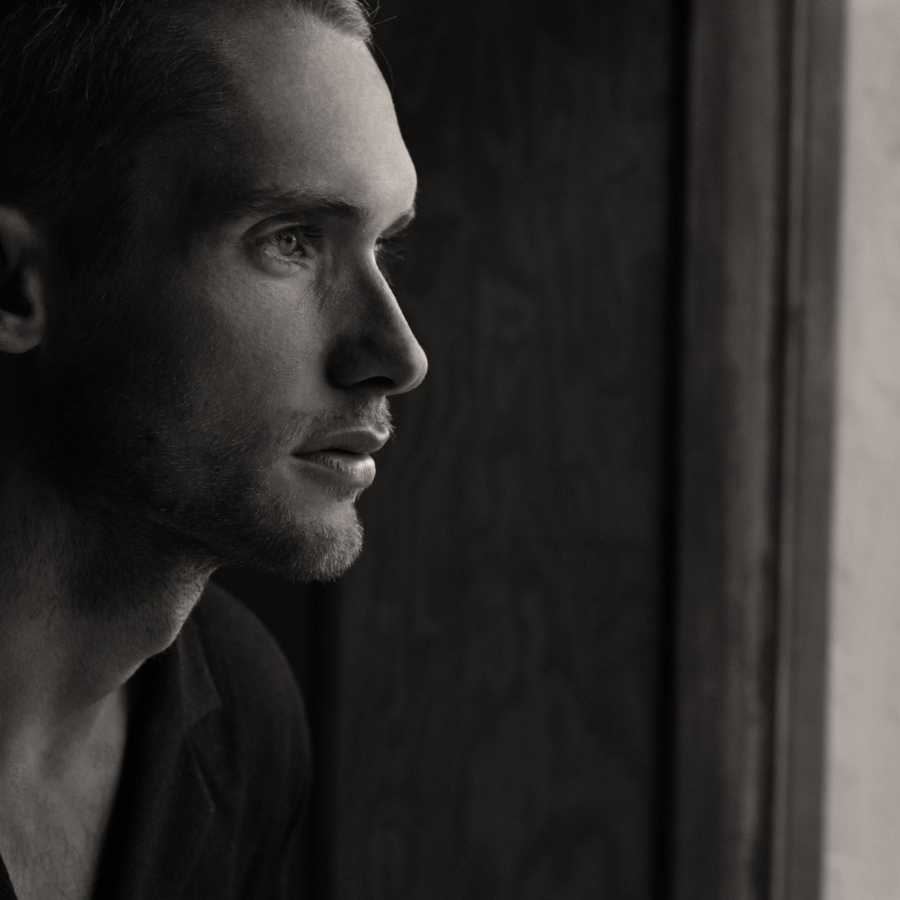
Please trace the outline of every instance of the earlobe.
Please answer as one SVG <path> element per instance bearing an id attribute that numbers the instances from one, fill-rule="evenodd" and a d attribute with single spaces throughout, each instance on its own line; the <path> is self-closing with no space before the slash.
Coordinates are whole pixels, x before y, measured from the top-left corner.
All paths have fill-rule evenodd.
<path id="1" fill-rule="evenodd" d="M 46 280 L 44 243 L 37 229 L 18 211 L 0 205 L 0 352 L 22 354 L 36 347 L 43 338 L 46 319 L 46 308 L 44 284 Z"/>

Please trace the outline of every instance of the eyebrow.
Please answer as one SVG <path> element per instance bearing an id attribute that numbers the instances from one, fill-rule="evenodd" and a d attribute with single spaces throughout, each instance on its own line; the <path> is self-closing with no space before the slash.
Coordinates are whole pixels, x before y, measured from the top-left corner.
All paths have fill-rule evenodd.
<path id="1" fill-rule="evenodd" d="M 291 189 L 264 188 L 245 191 L 230 200 L 227 211 L 228 218 L 236 218 L 247 214 L 266 215 L 293 214 L 320 218 L 333 217 L 355 225 L 363 225 L 370 221 L 372 213 L 364 207 L 354 203 L 337 194 L 319 192 L 307 189 Z M 384 233 L 396 233 L 406 228 L 416 215 L 415 204 L 393 221 Z"/>

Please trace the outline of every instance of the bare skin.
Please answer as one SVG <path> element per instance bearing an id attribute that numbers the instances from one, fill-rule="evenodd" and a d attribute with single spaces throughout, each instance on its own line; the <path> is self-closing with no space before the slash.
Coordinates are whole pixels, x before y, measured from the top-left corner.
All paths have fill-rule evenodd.
<path id="1" fill-rule="evenodd" d="M 56 897 L 90 897 L 121 770 L 127 724 L 125 689 L 118 689 L 96 704 L 92 721 L 81 720 L 78 729 L 64 735 L 53 749 L 41 756 L 40 747 L 46 747 L 46 732 L 36 722 L 31 732 L 18 732 L 19 746 L 7 746 L 0 784 L 0 804 L 4 810 L 0 823 L 0 847 L 20 900 Z"/>
<path id="2" fill-rule="evenodd" d="M 145 660 L 171 644 L 217 565 L 236 559 L 296 577 L 334 577 L 354 560 L 361 538 L 354 503 L 372 473 L 367 454 L 343 449 L 349 432 L 377 446 L 387 437 L 386 397 L 414 388 L 425 377 L 426 361 L 376 263 L 378 243 L 410 217 L 417 183 L 383 80 L 365 46 L 318 23 L 287 25 L 257 17 L 219 35 L 230 43 L 247 107 L 242 134 L 212 162 L 239 176 L 244 194 L 267 192 L 263 207 L 197 221 L 180 187 L 193 162 L 216 154 L 163 157 L 144 173 L 155 185 L 119 305 L 92 354 L 71 355 L 70 346 L 95 339 L 64 305 L 66 275 L 45 232 L 14 209 L 0 207 L 0 420 L 7 424 L 0 436 L 0 850 L 21 900 L 89 899 L 127 743 L 129 679 Z M 126 399 L 82 379 L 77 361 L 85 357 L 108 361 L 108 379 Z M 37 372 L 43 399 L 64 392 L 65 402 L 23 416 L 32 394 L 21 388 Z M 67 467 L 82 432 L 92 444 L 84 455 L 84 479 Z M 344 213 L 327 204 L 296 209 L 298 196 L 340 197 Z M 64 448 L 60 470 L 52 472 L 39 449 Z M 135 342 L 135 353 L 120 353 L 109 333 Z"/>
<path id="3" fill-rule="evenodd" d="M 79 578 L 71 556 L 89 551 L 88 526 L 59 505 L 54 515 L 29 487 L 26 474 L 4 479 L 0 508 L 21 513 L 4 518 L 0 531 L 5 563 L 0 569 L 0 666 L 5 675 L 0 684 L 0 850 L 20 900 L 90 897 L 124 758 L 128 721 L 128 680 L 143 660 L 170 644 L 203 588 L 208 572 L 177 578 L 173 567 L 138 580 L 142 569 L 135 555 L 126 561 L 136 578 L 120 588 L 132 594 L 143 587 L 146 602 L 133 604 L 130 614 L 96 616 L 80 611 L 98 606 L 77 597 Z M 44 510 L 40 519 L 29 514 L 35 507 Z M 77 538 L 66 538 L 66 532 L 78 527 Z M 168 577 L 168 589 L 160 589 L 160 577 Z M 116 610 L 111 598 L 100 604 Z"/>

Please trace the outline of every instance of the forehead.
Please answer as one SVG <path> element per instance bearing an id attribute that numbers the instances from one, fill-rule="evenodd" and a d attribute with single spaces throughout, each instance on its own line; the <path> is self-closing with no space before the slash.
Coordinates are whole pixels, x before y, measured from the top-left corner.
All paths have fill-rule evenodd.
<path id="1" fill-rule="evenodd" d="M 209 226 L 248 211 L 246 199 L 261 196 L 305 196 L 337 197 L 361 211 L 366 222 L 383 227 L 414 205 L 416 173 L 400 133 L 390 93 L 365 43 L 314 20 L 281 11 L 244 19 L 234 17 L 211 25 L 208 34 L 230 70 L 235 91 L 233 101 L 216 128 L 190 126 L 175 133 L 161 134 L 138 154 L 133 183 L 133 222 L 139 222 L 144 235 L 156 234 L 152 247 L 171 253 L 186 249 L 185 237 L 206 233 Z"/>
<path id="2" fill-rule="evenodd" d="M 221 147 L 228 168 L 248 190 L 300 190 L 346 197 L 366 208 L 385 205 L 406 207 L 412 204 L 416 175 L 398 127 L 392 99 L 383 78 L 366 45 L 312 18 L 277 13 L 228 27 L 221 39 L 237 88 L 237 106 L 230 118 L 228 139 Z"/>

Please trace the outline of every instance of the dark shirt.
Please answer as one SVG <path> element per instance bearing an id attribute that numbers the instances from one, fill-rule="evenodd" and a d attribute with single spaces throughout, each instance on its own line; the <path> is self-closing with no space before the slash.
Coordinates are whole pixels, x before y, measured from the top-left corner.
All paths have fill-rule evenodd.
<path id="1" fill-rule="evenodd" d="M 291 670 L 271 636 L 248 610 L 212 583 L 171 647 L 145 663 L 131 681 L 129 730 L 123 769 L 100 862 L 94 900 L 269 900 L 295 900 L 299 895 L 299 857 L 301 818 L 310 780 L 310 746 L 302 700 Z M 16 897 L 0 860 L 0 900 Z"/>

